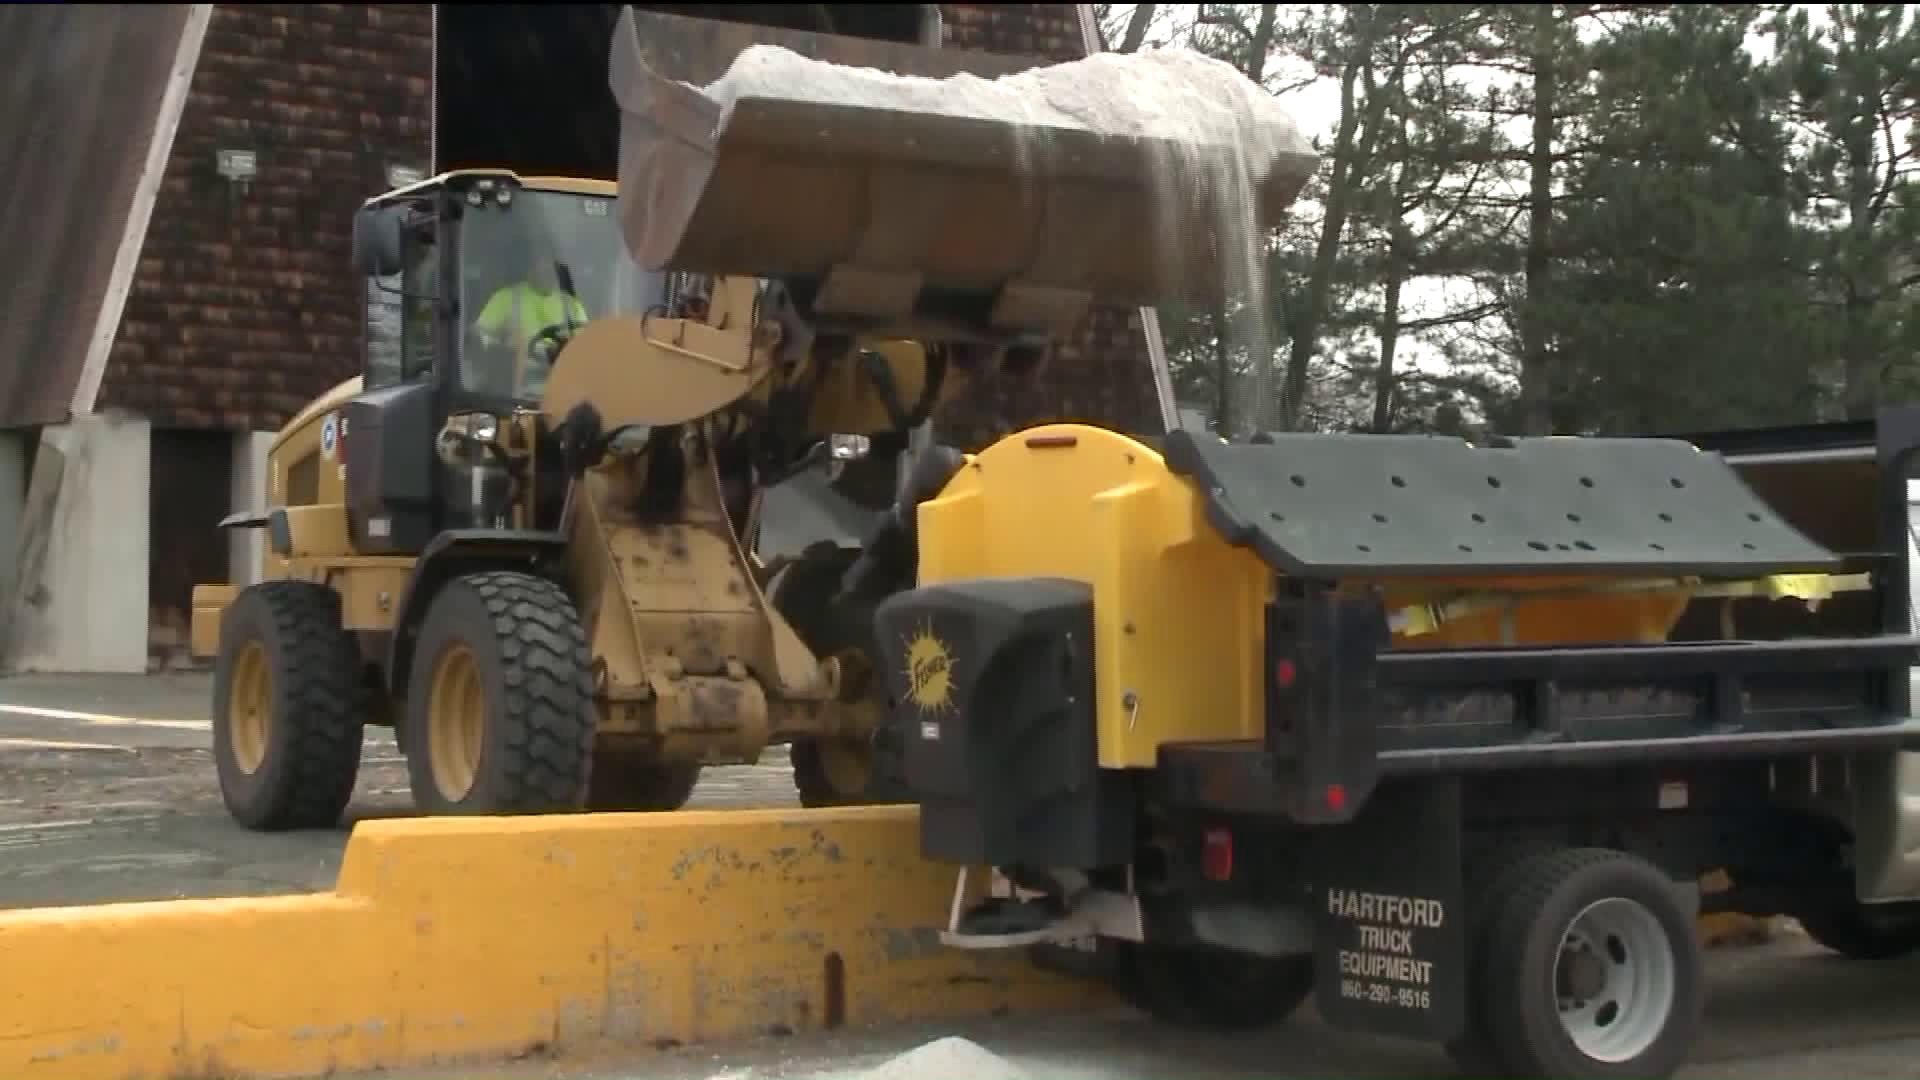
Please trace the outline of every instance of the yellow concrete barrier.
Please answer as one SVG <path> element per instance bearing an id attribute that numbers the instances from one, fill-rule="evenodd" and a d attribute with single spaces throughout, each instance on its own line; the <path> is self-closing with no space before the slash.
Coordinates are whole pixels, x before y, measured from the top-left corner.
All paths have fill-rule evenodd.
<path id="1" fill-rule="evenodd" d="M 307 896 L 123 904 L 0 912 L 0 1077 L 101 1079 L 187 1075 L 302 1074 L 481 1058 L 606 1040 L 685 1043 L 775 1031 L 941 1018 L 1002 1008 L 1072 1008 L 1099 1002 L 1104 990 L 1037 971 L 1016 955 L 973 955 L 940 947 L 933 930 L 951 902 L 952 875 L 917 858 L 917 817 L 910 806 L 824 811 L 738 811 L 500 819 L 421 819 L 366 823 L 355 829 L 334 892 Z"/>

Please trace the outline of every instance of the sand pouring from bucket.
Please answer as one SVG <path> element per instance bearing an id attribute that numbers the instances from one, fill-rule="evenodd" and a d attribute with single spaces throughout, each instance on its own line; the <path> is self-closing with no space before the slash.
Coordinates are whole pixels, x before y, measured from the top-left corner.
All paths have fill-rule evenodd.
<path id="1" fill-rule="evenodd" d="M 612 42 L 611 85 L 622 111 L 619 213 L 630 251 L 645 268 L 781 279 L 818 325 L 938 341 L 1052 340 L 1072 330 L 1091 304 L 1153 305 L 1175 299 L 1204 300 L 1236 287 L 1245 248 L 1278 222 L 1318 163 L 1310 147 L 1267 93 L 1224 64 L 1189 53 L 1104 54 L 1064 64 L 756 28 L 707 29 L 699 50 L 662 44 L 679 30 L 674 19 L 627 9 Z M 730 45 L 736 48 L 719 77 L 714 59 Z"/>

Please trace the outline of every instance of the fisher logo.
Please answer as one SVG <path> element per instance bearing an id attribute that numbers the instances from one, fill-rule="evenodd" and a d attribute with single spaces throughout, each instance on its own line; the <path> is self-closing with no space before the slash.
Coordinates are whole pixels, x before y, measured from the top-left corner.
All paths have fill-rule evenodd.
<path id="1" fill-rule="evenodd" d="M 954 711 L 953 660 L 946 646 L 934 633 L 930 625 L 924 625 L 907 640 L 906 669 L 903 673 L 907 682 L 906 699 L 923 712 L 939 715 Z"/>
<path id="2" fill-rule="evenodd" d="M 327 459 L 331 460 L 335 456 L 338 442 L 339 428 L 338 414 L 330 413 L 323 419 L 320 437 L 322 455 Z"/>

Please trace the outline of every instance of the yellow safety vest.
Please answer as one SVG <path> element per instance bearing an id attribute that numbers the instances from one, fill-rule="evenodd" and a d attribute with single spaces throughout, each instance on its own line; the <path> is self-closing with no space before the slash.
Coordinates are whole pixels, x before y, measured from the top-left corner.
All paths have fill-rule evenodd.
<path id="1" fill-rule="evenodd" d="M 526 284 L 517 284 L 498 289 L 483 308 L 477 319 L 477 328 L 488 333 L 498 333 L 509 326 L 511 320 L 517 343 L 523 345 L 541 330 L 550 326 L 571 324 L 575 330 L 588 323 L 588 313 L 578 299 L 561 291 L 541 292 Z"/>

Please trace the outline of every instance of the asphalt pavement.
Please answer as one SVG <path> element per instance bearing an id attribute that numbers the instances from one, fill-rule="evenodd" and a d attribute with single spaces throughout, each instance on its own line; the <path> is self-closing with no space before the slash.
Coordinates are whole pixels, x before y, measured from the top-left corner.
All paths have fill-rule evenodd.
<path id="1" fill-rule="evenodd" d="M 353 821 L 412 813 L 404 762 L 386 729 L 369 729 L 356 795 L 339 829 L 257 835 L 234 824 L 222 806 L 211 753 L 210 677 L 199 672 L 139 676 L 21 676 L 0 680 L 0 908 L 143 900 L 310 892 L 332 887 Z M 796 803 L 785 748 L 773 748 L 755 766 L 709 769 L 691 801 L 694 806 L 784 806 Z"/>

